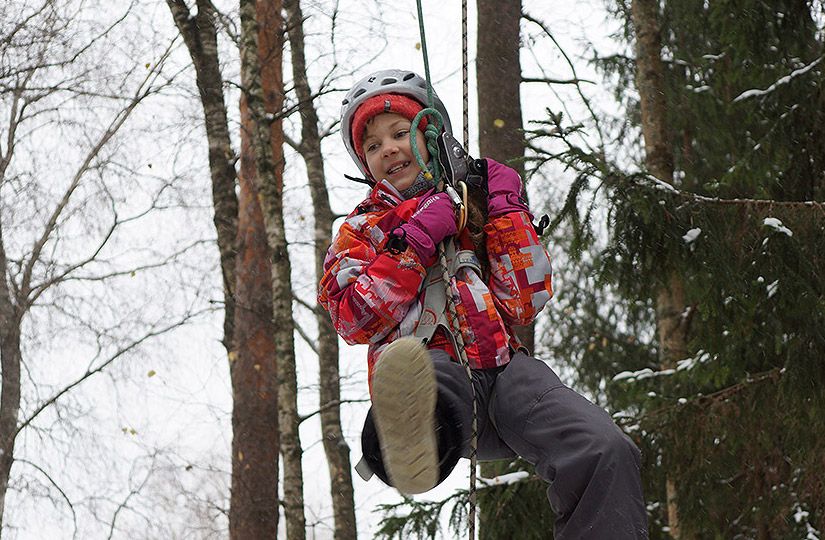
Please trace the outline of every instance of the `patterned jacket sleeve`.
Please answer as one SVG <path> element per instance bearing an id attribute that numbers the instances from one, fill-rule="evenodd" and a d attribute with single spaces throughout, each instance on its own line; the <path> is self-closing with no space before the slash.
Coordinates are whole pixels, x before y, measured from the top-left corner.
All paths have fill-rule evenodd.
<path id="1" fill-rule="evenodd" d="M 369 216 L 351 216 L 341 227 L 328 252 L 324 264 L 324 274 L 319 285 L 319 303 L 329 312 L 336 331 L 348 344 L 371 343 L 379 342 L 401 322 L 415 301 L 426 272 L 414 251 L 409 248 L 399 254 L 377 250 L 374 246 L 383 244 L 384 234 L 378 227 L 363 226 L 363 220 L 368 220 Z M 378 237 L 371 239 L 367 234 Z"/>
<path id="2" fill-rule="evenodd" d="M 552 271 L 550 258 L 540 241 L 531 222 L 529 214 L 525 212 L 512 212 L 491 219 L 485 226 L 491 274 L 489 286 L 496 308 L 507 324 L 517 326 L 530 324 L 536 317 L 553 295 L 552 284 Z"/>

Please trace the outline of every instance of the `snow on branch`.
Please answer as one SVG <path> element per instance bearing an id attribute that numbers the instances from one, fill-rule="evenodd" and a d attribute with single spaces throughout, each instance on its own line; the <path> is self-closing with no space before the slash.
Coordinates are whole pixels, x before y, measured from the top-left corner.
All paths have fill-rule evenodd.
<path id="1" fill-rule="evenodd" d="M 636 185 L 671 193 L 681 197 L 699 202 L 711 204 L 740 204 L 756 206 L 789 207 L 805 207 L 817 209 L 821 211 L 825 211 L 825 204 L 817 201 L 780 201 L 769 199 L 757 199 L 743 198 L 727 199 L 715 197 L 708 197 L 680 189 L 649 174 L 643 174 L 632 177 L 636 180 Z"/>
<path id="2" fill-rule="evenodd" d="M 818 65 L 822 60 L 824 56 L 821 56 L 804 67 L 796 69 L 789 74 L 781 78 L 765 89 L 752 89 L 744 91 L 740 95 L 733 99 L 734 103 L 753 97 L 766 95 L 772 92 L 778 87 L 788 83 L 793 79 L 802 75 L 803 75 Z"/>
<path id="3" fill-rule="evenodd" d="M 675 369 L 664 369 L 656 371 L 649 368 L 644 368 L 637 371 L 624 371 L 615 375 L 612 380 L 615 382 L 621 381 L 634 382 L 645 379 L 673 375 L 679 372 L 693 369 L 699 365 L 705 364 L 718 358 L 703 350 L 699 350 L 695 356 L 678 361 Z"/>
<path id="4" fill-rule="evenodd" d="M 484 487 L 500 486 L 505 485 L 511 485 L 526 480 L 530 478 L 530 473 L 526 471 L 516 471 L 516 472 L 500 475 L 493 478 L 487 478 L 479 477 L 478 480 Z"/>
<path id="5" fill-rule="evenodd" d="M 772 217 L 766 217 L 763 221 L 764 225 L 773 229 L 778 232 L 785 234 L 790 237 L 793 236 L 793 232 L 782 223 L 779 219 Z"/>

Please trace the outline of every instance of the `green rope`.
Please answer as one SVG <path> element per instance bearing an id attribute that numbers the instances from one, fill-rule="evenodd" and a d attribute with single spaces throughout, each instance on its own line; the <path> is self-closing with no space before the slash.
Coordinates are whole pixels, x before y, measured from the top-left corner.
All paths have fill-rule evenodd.
<path id="1" fill-rule="evenodd" d="M 410 132 L 411 148 L 417 164 L 428 179 L 434 178 L 436 185 L 440 179 L 440 170 L 438 158 L 438 151 L 437 138 L 443 127 L 444 123 L 442 115 L 435 109 L 431 107 L 422 110 L 413 118 Z M 418 126 L 425 115 L 431 116 L 436 122 L 430 121 L 424 131 L 426 142 L 426 147 L 432 159 L 432 170 L 431 172 L 418 149 L 417 138 Z"/>
<path id="2" fill-rule="evenodd" d="M 427 48 L 421 0 L 417 0 L 418 17 L 425 73 L 428 107 L 419 112 L 413 120 L 410 132 L 412 152 L 418 165 L 428 179 L 434 179 L 436 185 L 440 182 L 439 152 L 436 140 L 444 124 L 443 117 L 434 107 L 433 89 L 431 83 Z M 424 132 L 427 141 L 426 146 L 432 160 L 432 170 L 429 169 L 418 149 L 417 142 L 417 133 L 421 120 L 426 115 L 431 118 Z M 437 122 L 437 126 L 433 126 L 433 122 Z"/>

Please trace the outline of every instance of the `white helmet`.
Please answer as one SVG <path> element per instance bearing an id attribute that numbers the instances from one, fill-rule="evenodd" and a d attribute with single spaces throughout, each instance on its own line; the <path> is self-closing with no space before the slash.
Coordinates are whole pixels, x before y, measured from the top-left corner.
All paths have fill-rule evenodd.
<path id="1" fill-rule="evenodd" d="M 388 93 L 403 95 L 413 99 L 420 103 L 423 107 L 427 107 L 427 83 L 425 79 L 411 71 L 394 69 L 388 69 L 375 72 L 367 76 L 354 85 L 347 93 L 342 102 L 341 123 L 341 132 L 345 147 L 361 172 L 369 179 L 369 172 L 355 151 L 351 132 L 354 113 L 363 102 L 376 95 Z M 444 105 L 433 89 L 433 107 L 443 116 L 445 132 L 452 132 L 449 116 Z"/>

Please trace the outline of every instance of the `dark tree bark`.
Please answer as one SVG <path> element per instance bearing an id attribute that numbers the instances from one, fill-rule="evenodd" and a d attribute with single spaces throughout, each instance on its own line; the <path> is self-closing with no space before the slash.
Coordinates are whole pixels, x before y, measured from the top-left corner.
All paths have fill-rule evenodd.
<path id="1" fill-rule="evenodd" d="M 278 362 L 280 450 L 284 460 L 284 494 L 283 503 L 287 525 L 287 539 L 298 540 L 305 538 L 305 524 L 301 462 L 302 452 L 299 434 L 299 417 L 297 409 L 297 390 L 292 311 L 291 270 L 285 233 L 282 198 L 284 161 L 282 147 L 284 140 L 280 116 L 283 103 L 282 53 L 284 41 L 281 0 L 257 2 L 253 0 L 240 0 L 241 38 L 241 81 L 250 121 L 243 134 L 249 137 L 256 164 L 255 181 L 260 197 L 272 260 L 271 282 L 273 298 L 273 318 Z"/>
<path id="2" fill-rule="evenodd" d="M 513 167 L 524 179 L 524 142 L 520 93 L 521 72 L 519 55 L 520 47 L 521 0 L 502 2 L 494 0 L 477 0 L 477 57 L 476 61 L 479 126 L 479 149 L 482 156 L 489 157 Z M 516 333 L 527 348 L 533 353 L 535 344 L 534 325 L 515 328 Z"/>
<path id="3" fill-rule="evenodd" d="M 230 537 L 238 540 L 250 538 L 276 538 L 279 516 L 278 482 L 279 462 L 278 397 L 278 370 L 272 313 L 271 262 L 264 223 L 254 182 L 255 166 L 248 137 L 242 135 L 240 184 L 239 255 L 237 262 L 235 349 L 230 357 L 233 394 L 232 490 L 230 508 Z M 249 114 L 242 103 L 242 126 L 249 125 Z"/>
<path id="4" fill-rule="evenodd" d="M 639 91 L 641 106 L 641 121 L 645 145 L 645 163 L 649 171 L 660 180 L 672 184 L 673 170 L 673 159 L 667 131 L 666 116 L 666 106 L 664 90 L 664 65 L 661 59 L 661 39 L 658 18 L 658 2 L 649 0 L 633 0 L 631 7 L 632 19 L 636 35 L 636 85 Z"/>
<path id="5" fill-rule="evenodd" d="M 478 0 L 477 5 L 478 16 L 477 27 L 477 56 L 476 60 L 480 154 L 507 163 L 522 174 L 524 149 L 520 95 L 521 70 L 519 57 L 520 49 L 521 0 L 502 2 L 491 0 Z"/>
<path id="6" fill-rule="evenodd" d="M 265 228 L 254 182 L 256 171 L 247 129 L 242 134 L 240 201 L 235 196 L 234 152 L 231 147 L 218 55 L 214 8 L 209 0 L 197 0 L 198 12 L 193 18 L 183 0 L 167 0 L 175 22 L 184 39 L 196 70 L 196 79 L 203 108 L 207 135 L 216 227 L 224 285 L 225 303 L 224 344 L 228 351 L 233 394 L 232 486 L 229 517 L 230 537 L 234 539 L 257 538 L 274 538 L 277 534 L 279 514 L 278 477 L 279 460 L 278 389 L 275 335 L 272 317 L 271 263 Z M 249 115 L 242 103 L 242 125 L 249 127 Z"/>
<path id="7" fill-rule="evenodd" d="M 2 237 L 2 225 L 0 225 L 0 367 L 2 371 L 2 387 L 0 395 L 0 526 L 2 526 L 6 495 L 10 478 L 11 470 L 14 460 L 14 450 L 21 396 L 20 379 L 21 362 L 20 337 L 20 315 L 11 294 L 6 273 L 7 263 L 5 250 Z"/>
<path id="8" fill-rule="evenodd" d="M 672 184 L 673 180 L 673 157 L 667 133 L 664 75 L 664 68 L 661 58 L 661 38 L 658 17 L 658 0 L 632 0 L 631 14 L 636 36 L 636 85 L 640 94 L 642 127 L 645 145 L 647 169 L 660 180 Z M 686 306 L 684 287 L 681 277 L 674 273 L 665 277 L 656 296 L 656 319 L 659 348 L 659 360 L 663 369 L 675 367 L 677 361 L 687 357 L 688 323 L 684 315 Z M 669 527 L 671 536 L 677 539 L 684 537 L 680 529 L 676 496 L 677 490 L 675 484 L 669 477 L 666 482 Z"/>
<path id="9" fill-rule="evenodd" d="M 232 344 L 234 313 L 235 260 L 237 249 L 235 244 L 238 228 L 238 202 L 235 192 L 236 171 L 234 166 L 235 155 L 231 145 L 223 89 L 223 79 L 220 71 L 215 24 L 215 10 L 210 0 L 197 0 L 198 13 L 192 18 L 184 0 L 166 0 L 175 22 L 190 53 L 196 72 L 196 81 L 204 113 L 214 209 L 214 223 L 217 233 L 225 301 L 224 339 L 223 344 L 229 353 L 234 349 Z"/>
<path id="10" fill-rule="evenodd" d="M 318 309 L 315 314 L 319 332 L 318 343 L 320 394 L 320 412 L 323 443 L 329 469 L 334 518 L 334 539 L 339 540 L 356 540 L 357 534 L 349 448 L 343 435 L 340 417 L 340 393 L 338 337 L 329 317 L 323 310 Z M 319 123 L 307 77 L 304 43 L 303 16 L 299 0 L 284 0 L 290 45 L 294 85 L 298 97 L 302 128 L 300 142 L 296 145 L 305 162 L 313 204 L 316 282 L 320 282 L 323 272 L 323 263 L 327 248 L 331 242 L 334 217 L 330 207 L 321 151 L 321 137 L 318 127 Z"/>
<path id="11" fill-rule="evenodd" d="M 524 178 L 524 144 L 520 95 L 520 83 L 522 79 L 519 56 L 520 42 L 521 0 L 502 2 L 494 0 L 477 0 L 477 54 L 476 65 L 480 155 L 508 164 Z M 482 499 L 479 506 L 479 538 L 491 539 L 485 524 L 494 519 L 499 508 Z M 515 328 L 517 335 L 530 351 L 534 350 L 534 324 L 525 327 Z M 494 477 L 504 471 L 506 464 L 493 462 L 481 464 L 481 476 Z"/>

